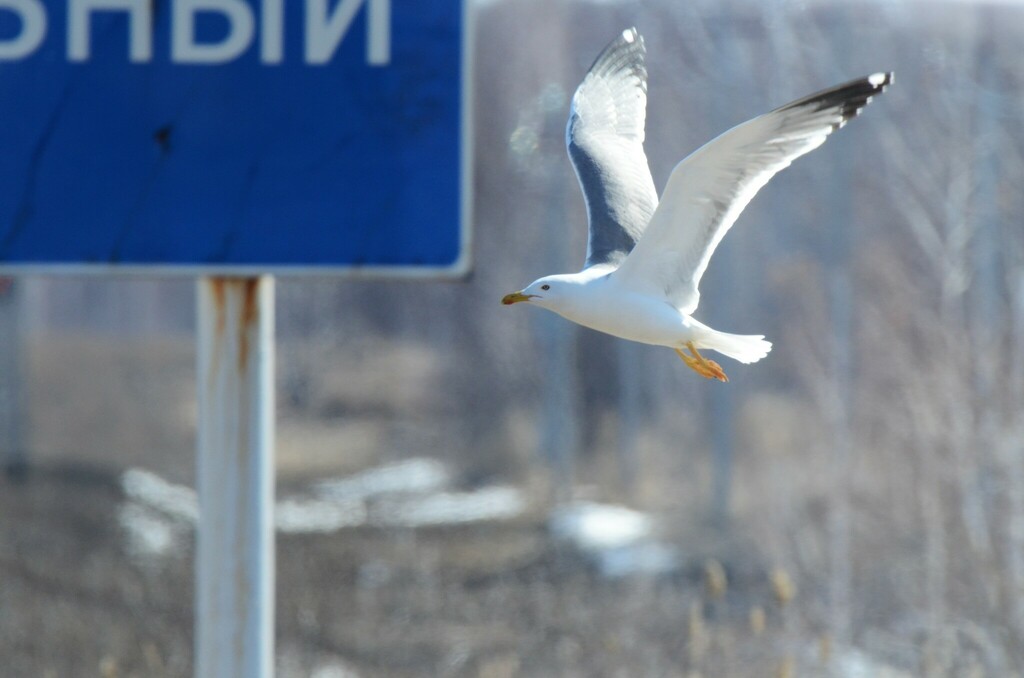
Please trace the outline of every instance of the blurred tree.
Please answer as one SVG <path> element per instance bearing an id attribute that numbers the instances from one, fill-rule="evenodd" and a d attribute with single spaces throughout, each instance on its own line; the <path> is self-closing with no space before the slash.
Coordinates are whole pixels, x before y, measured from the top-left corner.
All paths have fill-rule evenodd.
<path id="1" fill-rule="evenodd" d="M 12 477 L 23 477 L 27 471 L 29 463 L 28 448 L 25 438 L 28 412 L 25 406 L 25 384 L 23 372 L 25 359 L 24 330 L 22 320 L 24 304 L 21 281 L 3 276 L 0 280 L 0 347 L 4 349 L 0 353 L 0 451 L 5 472 Z"/>

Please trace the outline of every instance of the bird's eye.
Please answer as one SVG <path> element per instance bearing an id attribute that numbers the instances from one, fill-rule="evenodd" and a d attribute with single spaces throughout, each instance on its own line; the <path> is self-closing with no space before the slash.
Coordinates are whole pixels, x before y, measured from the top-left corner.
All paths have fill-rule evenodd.
<path id="1" fill-rule="evenodd" d="M 541 286 L 541 289 L 546 291 L 550 289 L 550 285 L 546 284 Z"/>

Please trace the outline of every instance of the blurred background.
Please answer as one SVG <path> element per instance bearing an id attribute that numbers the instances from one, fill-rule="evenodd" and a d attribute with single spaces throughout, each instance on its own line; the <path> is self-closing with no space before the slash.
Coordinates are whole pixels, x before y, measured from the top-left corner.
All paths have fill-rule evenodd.
<path id="1" fill-rule="evenodd" d="M 1012 676 L 1024 673 L 1024 141 L 1024 5 L 1013 2 L 474 0 L 474 273 L 459 282 L 280 279 L 278 285 L 278 490 L 277 671 L 280 676 Z M 186 676 L 191 675 L 195 424 L 194 283 L 186 279 L 23 277 L 0 288 L 0 582 L 0 674 L 7 676 Z M 649 80 L 647 151 L 658 187 L 684 155 L 735 124 L 814 91 L 880 70 L 895 70 L 895 85 L 827 144 L 775 178 L 749 206 L 716 254 L 703 281 L 699 319 L 727 332 L 766 334 L 775 350 L 753 367 L 722 360 L 730 384 L 701 380 L 670 351 L 613 340 L 539 311 L 499 306 L 500 297 L 547 273 L 579 270 L 585 247 L 585 211 L 562 141 L 570 96 L 601 47 L 631 24 L 647 39 Z"/>

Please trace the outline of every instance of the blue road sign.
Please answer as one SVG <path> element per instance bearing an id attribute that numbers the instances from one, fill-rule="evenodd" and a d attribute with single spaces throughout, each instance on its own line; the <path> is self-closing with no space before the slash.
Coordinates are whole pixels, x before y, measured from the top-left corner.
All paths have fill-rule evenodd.
<path id="1" fill-rule="evenodd" d="M 465 13 L 461 0 L 394 2 L 390 0 L 0 0 L 0 270 L 132 270 L 199 273 L 390 271 L 460 273 L 467 267 L 469 142 L 464 74 L 467 64 Z"/>

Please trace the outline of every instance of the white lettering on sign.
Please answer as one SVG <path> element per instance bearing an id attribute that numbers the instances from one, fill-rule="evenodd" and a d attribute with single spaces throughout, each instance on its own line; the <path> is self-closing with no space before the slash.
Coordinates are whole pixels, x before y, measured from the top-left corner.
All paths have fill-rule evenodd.
<path id="1" fill-rule="evenodd" d="M 368 19 L 367 62 L 376 65 L 384 65 L 390 61 L 390 0 L 340 0 L 333 13 L 329 14 L 327 0 L 306 0 L 306 63 L 323 64 L 330 60 L 348 29 L 356 13 L 365 1 L 369 2 Z"/>
<path id="2" fill-rule="evenodd" d="M 25 58 L 37 49 L 43 41 L 46 33 L 47 19 L 45 9 L 39 0 L 0 0 L 0 9 L 16 13 L 21 24 L 21 31 L 15 38 L 10 40 L 0 41 L 0 60 L 15 60 Z"/>
<path id="3" fill-rule="evenodd" d="M 220 64 L 236 60 L 252 46 L 257 28 L 260 34 L 258 49 L 260 62 L 267 64 L 279 64 L 284 60 L 285 0 L 260 0 L 258 20 L 251 4 L 245 0 L 169 0 L 171 7 L 171 40 L 170 59 L 173 63 L 194 64 Z M 303 53 L 305 63 L 320 65 L 329 63 L 343 41 L 360 9 L 366 5 L 367 42 L 366 60 L 369 65 L 386 66 L 391 60 L 391 0 L 337 0 L 332 11 L 331 0 L 305 0 L 305 42 Z M 73 62 L 85 62 L 91 60 L 93 14 L 115 12 L 128 15 L 128 57 L 131 62 L 150 62 L 153 58 L 153 0 L 67 0 L 67 59 Z M 0 12 L 14 13 L 20 24 L 20 31 L 13 37 L 0 40 L 0 62 L 26 59 L 39 49 L 47 35 L 48 17 L 42 0 L 0 0 Z M 214 42 L 199 42 L 196 37 L 197 16 L 204 13 L 215 14 L 226 20 L 228 29 L 224 38 Z"/>
<path id="4" fill-rule="evenodd" d="M 200 63 L 211 64 L 227 62 L 236 58 L 246 50 L 251 42 L 255 29 L 255 21 L 250 7 L 242 0 L 175 0 L 173 4 L 172 17 L 172 61 L 180 63 Z M 228 21 L 229 27 L 227 35 L 220 43 L 197 43 L 195 39 L 195 15 L 200 12 L 212 12 L 222 14 Z"/>
<path id="5" fill-rule="evenodd" d="M 262 4 L 261 29 L 261 62 L 273 64 L 279 63 L 283 60 L 284 0 L 263 0 Z"/>
<path id="6" fill-rule="evenodd" d="M 95 12 L 125 11 L 129 13 L 129 57 L 132 62 L 146 62 L 152 59 L 152 4 L 150 0 L 68 0 L 68 60 L 73 61 L 88 61 L 90 57 L 90 38 L 91 14 Z"/>

